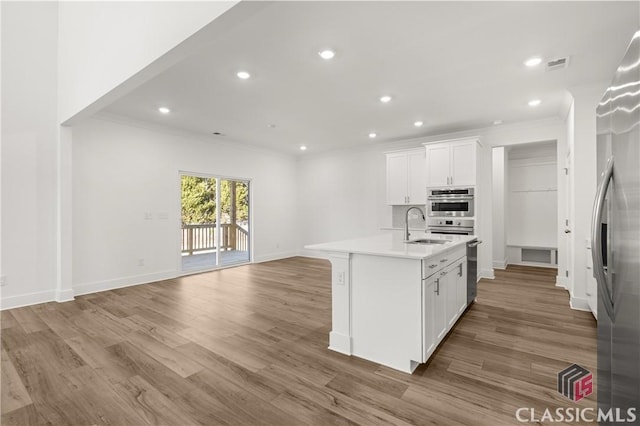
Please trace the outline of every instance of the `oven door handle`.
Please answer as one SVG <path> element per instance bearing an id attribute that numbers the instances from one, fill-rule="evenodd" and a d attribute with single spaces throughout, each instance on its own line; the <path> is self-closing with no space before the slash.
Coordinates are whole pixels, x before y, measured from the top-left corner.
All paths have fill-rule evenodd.
<path id="1" fill-rule="evenodd" d="M 475 198 L 472 196 L 448 196 L 444 197 L 436 196 L 429 196 L 428 198 L 429 200 L 433 200 L 445 202 L 454 202 L 462 200 L 472 200 Z"/>

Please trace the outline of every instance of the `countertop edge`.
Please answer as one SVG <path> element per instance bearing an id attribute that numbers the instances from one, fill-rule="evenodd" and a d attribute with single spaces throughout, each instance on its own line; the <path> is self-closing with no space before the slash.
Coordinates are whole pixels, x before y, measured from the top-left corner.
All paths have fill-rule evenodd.
<path id="1" fill-rule="evenodd" d="M 441 249 L 429 254 L 415 253 L 401 253 L 390 249 L 384 250 L 366 249 L 355 247 L 332 247 L 331 245 L 340 243 L 344 244 L 350 242 L 362 242 L 368 238 L 340 241 L 327 243 L 313 244 L 304 246 L 305 249 L 331 253 L 331 252 L 340 253 L 347 253 L 360 254 L 374 256 L 399 258 L 419 260 L 424 260 L 441 254 L 466 244 L 478 238 L 475 234 L 468 236 L 458 236 L 459 241 L 454 241 L 450 244 L 443 245 Z M 441 236 L 443 235 L 430 235 L 434 238 L 439 239 L 448 239 Z M 376 237 L 369 237 L 372 239 Z"/>

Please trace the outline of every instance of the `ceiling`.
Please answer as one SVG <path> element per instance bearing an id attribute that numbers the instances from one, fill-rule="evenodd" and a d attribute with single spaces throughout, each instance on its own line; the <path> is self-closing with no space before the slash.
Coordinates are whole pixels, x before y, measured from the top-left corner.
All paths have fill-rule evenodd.
<path id="1" fill-rule="evenodd" d="M 367 134 L 377 132 L 376 141 L 392 141 L 492 126 L 496 119 L 505 124 L 561 116 L 566 112 L 566 88 L 599 84 L 605 89 L 634 32 L 640 28 L 639 2 L 282 2 L 263 5 L 205 48 L 128 93 L 102 111 L 202 133 L 226 140 L 261 146 L 285 152 L 298 153 L 300 144 L 308 147 L 307 153 L 373 143 Z M 546 72 L 544 65 L 529 69 L 522 63 L 534 54 L 548 60 L 569 56 L 569 68 Z M 323 60 L 317 53 L 328 46 L 337 53 L 331 61 Z M 251 73 L 251 78 L 243 81 L 235 76 L 241 69 Z M 527 102 L 535 97 L 543 102 L 533 109 Z M 158 107 L 167 106 L 172 112 L 165 115 L 158 113 Z M 387 104 L 378 100 L 385 93 L 393 97 Z M 425 122 L 419 129 L 412 124 L 418 120 Z"/>

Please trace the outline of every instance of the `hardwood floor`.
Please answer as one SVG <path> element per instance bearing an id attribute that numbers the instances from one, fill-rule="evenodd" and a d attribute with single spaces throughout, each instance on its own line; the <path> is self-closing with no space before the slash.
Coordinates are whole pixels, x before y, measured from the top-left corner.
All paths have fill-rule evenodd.
<path id="1" fill-rule="evenodd" d="M 531 407 L 539 411 L 561 407 L 595 407 L 595 394 L 575 404 L 556 392 L 556 373 L 575 362 L 596 373 L 596 324 L 590 313 L 569 310 L 567 292 L 554 286 L 555 269 L 512 267 L 479 284 L 478 297 L 427 365 L 422 365 L 412 376 L 363 360 L 327 350 L 331 318 L 330 295 L 330 265 L 326 261 L 304 258 L 292 258 L 78 297 L 74 302 L 45 304 L 2 312 L 2 425 L 218 425 L 280 425 L 389 424 L 490 425 L 517 424 L 514 414 L 518 407 Z"/>

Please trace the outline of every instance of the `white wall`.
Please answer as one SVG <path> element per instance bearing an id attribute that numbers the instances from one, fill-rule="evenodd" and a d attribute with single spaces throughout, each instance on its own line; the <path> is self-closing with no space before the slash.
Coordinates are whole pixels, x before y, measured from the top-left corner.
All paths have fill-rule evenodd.
<path id="1" fill-rule="evenodd" d="M 6 286 L 2 288 L 1 306 L 12 306 L 53 300 L 56 284 L 56 184 L 57 162 L 56 152 L 57 134 L 56 98 L 57 76 L 57 2 L 2 2 L 2 144 L 1 172 L 2 176 L 2 218 L 1 231 L 2 257 L 0 274 L 6 276 Z"/>
<path id="2" fill-rule="evenodd" d="M 492 151 L 492 166 L 493 170 L 492 181 L 493 213 L 492 221 L 493 231 L 493 268 L 504 269 L 507 261 L 506 257 L 505 216 L 506 194 L 505 178 L 506 174 L 505 147 L 495 147 Z"/>
<path id="3" fill-rule="evenodd" d="M 385 157 L 377 150 L 362 150 L 358 149 L 333 152 L 326 154 L 302 156 L 298 165 L 298 209 L 301 226 L 299 231 L 301 240 L 304 244 L 310 244 L 366 236 L 379 232 L 381 227 L 391 226 L 391 206 L 385 205 Z"/>
<path id="4" fill-rule="evenodd" d="M 297 169 L 294 157 L 227 143 L 187 133 L 143 126 L 138 123 L 120 123 L 105 119 L 90 119 L 73 128 L 73 285 L 75 293 L 79 294 L 176 276 L 179 270 L 180 218 L 180 195 L 179 170 L 252 179 L 253 238 L 255 261 L 295 255 L 298 246 L 296 205 Z M 153 220 L 143 220 L 146 212 L 152 213 Z M 140 258 L 146 259 L 143 268 L 137 265 Z M 159 218 L 166 214 L 167 219 Z"/>
<path id="5" fill-rule="evenodd" d="M 569 106 L 565 122 L 566 123 L 565 138 L 557 142 L 557 149 L 558 171 L 557 175 L 558 185 L 558 222 L 557 226 L 558 238 L 558 251 L 557 255 L 558 265 L 558 271 L 555 284 L 568 290 L 569 286 L 567 276 L 572 260 L 572 234 L 563 232 L 569 227 L 567 222 L 571 216 L 570 211 L 573 205 L 573 201 L 569 191 L 571 175 L 568 173 L 569 165 L 569 142 L 573 143 L 574 138 L 573 101 L 571 100 Z"/>
<path id="6" fill-rule="evenodd" d="M 565 124 L 560 120 L 542 120 L 454 133 L 407 141 L 373 144 L 366 148 L 335 151 L 328 154 L 306 155 L 299 164 L 299 205 L 300 217 L 309 224 L 301 227 L 301 245 L 369 235 L 380 231 L 381 227 L 391 227 L 391 207 L 385 205 L 385 151 L 418 147 L 424 142 L 479 135 L 484 146 L 478 150 L 479 161 L 477 190 L 478 234 L 483 243 L 479 248 L 479 271 L 482 276 L 493 278 L 492 172 L 492 147 L 564 139 L 565 135 Z M 331 213 L 326 213 L 327 200 L 331 200 Z M 302 249 L 301 254 L 316 254 Z"/>
<path id="7" fill-rule="evenodd" d="M 139 2 L 123 1 L 64 1 L 59 3 L 59 121 L 64 122 L 127 80 L 235 5 L 238 1 L 143 1 Z M 162 65 L 168 67 L 170 62 Z"/>

